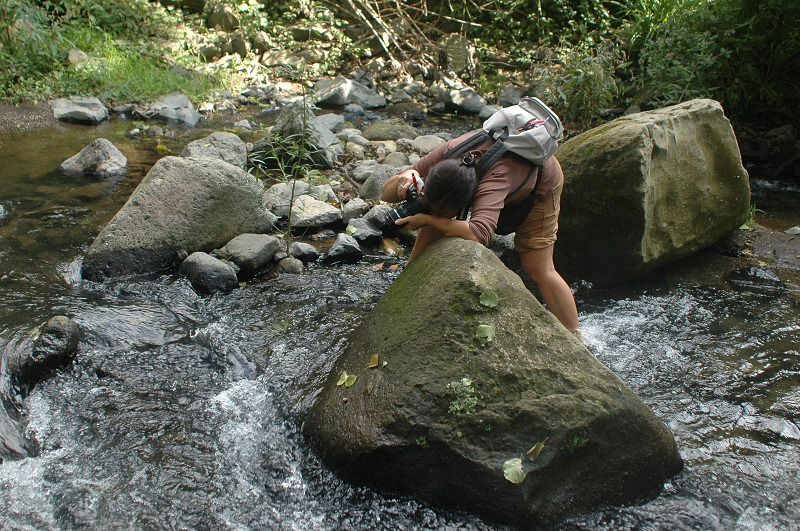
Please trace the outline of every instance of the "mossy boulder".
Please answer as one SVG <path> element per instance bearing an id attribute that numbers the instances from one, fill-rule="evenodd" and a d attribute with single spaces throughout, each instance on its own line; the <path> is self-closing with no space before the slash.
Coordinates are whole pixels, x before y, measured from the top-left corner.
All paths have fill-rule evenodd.
<path id="1" fill-rule="evenodd" d="M 393 283 L 364 322 L 354 331 L 342 355 L 336 360 L 306 417 L 303 430 L 324 462 L 346 479 L 392 492 L 412 493 L 430 502 L 466 510 L 500 522 L 529 527 L 544 525 L 612 503 L 628 503 L 657 492 L 665 480 L 682 468 L 672 433 L 630 388 L 601 363 L 541 305 L 522 283 L 490 250 L 473 242 L 449 238 L 438 241 L 413 261 Z M 503 464 L 520 456 L 526 478 L 514 484 L 504 476 Z M 535 462 L 525 454 L 539 442 L 545 443 Z M 495 331 L 481 339 L 484 324 Z"/>
<path id="2" fill-rule="evenodd" d="M 709 246 L 739 227 L 747 219 L 750 201 L 749 176 L 743 166 L 735 134 L 719 103 L 712 100 L 700 99 L 667 108 L 625 116 L 570 139 L 558 148 L 556 155 L 564 170 L 565 180 L 559 223 L 559 241 L 555 247 L 556 267 L 569 280 L 583 279 L 602 285 L 612 285 L 641 275 Z"/>

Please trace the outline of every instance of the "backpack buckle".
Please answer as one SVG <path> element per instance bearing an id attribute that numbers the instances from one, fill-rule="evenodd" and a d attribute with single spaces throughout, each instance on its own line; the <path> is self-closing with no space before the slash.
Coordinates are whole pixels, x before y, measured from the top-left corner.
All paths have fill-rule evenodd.
<path id="1" fill-rule="evenodd" d="M 462 161 L 464 165 L 469 166 L 474 166 L 477 159 L 479 159 L 482 154 L 478 151 L 470 151 L 463 157 Z"/>

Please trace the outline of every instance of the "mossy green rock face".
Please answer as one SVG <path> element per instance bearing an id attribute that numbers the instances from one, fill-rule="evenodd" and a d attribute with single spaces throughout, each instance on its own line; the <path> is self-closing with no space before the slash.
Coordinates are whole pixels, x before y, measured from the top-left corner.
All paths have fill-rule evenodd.
<path id="1" fill-rule="evenodd" d="M 172 157 L 164 157 L 154 165 L 121 209 L 103 229 L 90 247 L 82 265 L 82 276 L 88 280 L 100 280 L 121 275 L 156 272 L 171 265 L 180 249 L 191 253 L 197 251 L 209 251 L 221 247 L 239 234 L 268 232 L 271 227 L 270 219 L 261 204 L 263 186 L 252 176 L 240 168 L 221 160 Z"/>
<path id="2" fill-rule="evenodd" d="M 447 238 L 434 244 L 403 271 L 351 337 L 343 355 L 336 361 L 307 416 L 304 431 L 324 461 L 344 477 L 394 492 L 412 493 L 431 502 L 467 510 L 497 521 L 528 526 L 542 525 L 610 503 L 631 502 L 658 490 L 665 479 L 680 469 L 681 461 L 671 432 L 638 397 L 544 309 L 522 283 L 491 251 L 473 242 Z M 503 462 L 522 456 L 542 440 L 545 444 L 537 460 L 522 459 L 527 478 L 517 485 L 504 478 Z M 494 327 L 495 337 L 485 345 L 475 334 L 481 324 Z M 500 297 L 495 307 L 480 303 L 481 295 L 491 292 Z M 338 385 L 343 371 L 358 377 L 351 386 Z M 473 392 L 457 392 L 452 386 L 467 379 Z"/>
<path id="3" fill-rule="evenodd" d="M 570 281 L 578 279 L 588 280 L 600 285 L 611 285 L 640 275 L 706 247 L 738 228 L 747 219 L 750 200 L 749 177 L 743 166 L 735 135 L 719 103 L 712 100 L 693 100 L 673 107 L 625 116 L 568 140 L 555 152 L 565 174 L 558 242 L 555 248 L 557 269 Z"/>

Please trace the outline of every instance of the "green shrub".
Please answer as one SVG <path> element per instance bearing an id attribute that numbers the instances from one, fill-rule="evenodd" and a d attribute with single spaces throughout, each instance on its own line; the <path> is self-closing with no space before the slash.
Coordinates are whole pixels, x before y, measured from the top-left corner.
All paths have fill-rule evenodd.
<path id="1" fill-rule="evenodd" d="M 800 58 L 800 27 L 791 21 L 800 20 L 800 2 L 780 0 L 713 0 L 688 6 L 680 10 L 658 29 L 653 39 L 643 45 L 640 61 L 640 86 L 654 99 L 678 101 L 701 95 L 717 98 L 734 118 L 769 118 L 799 123 L 798 102 L 800 98 L 800 79 L 796 73 Z"/>

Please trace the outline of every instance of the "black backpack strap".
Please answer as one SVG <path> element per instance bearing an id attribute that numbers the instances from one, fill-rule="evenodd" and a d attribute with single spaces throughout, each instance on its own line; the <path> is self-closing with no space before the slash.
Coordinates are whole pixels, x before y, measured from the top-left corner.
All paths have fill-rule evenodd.
<path id="1" fill-rule="evenodd" d="M 443 155 L 443 159 L 447 159 L 456 157 L 470 150 L 476 146 L 490 139 L 489 133 L 485 130 L 481 130 L 450 149 Z"/>

